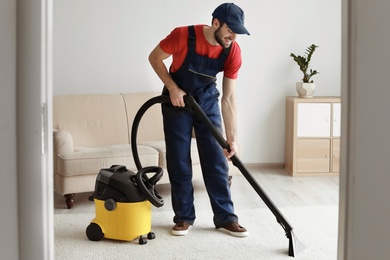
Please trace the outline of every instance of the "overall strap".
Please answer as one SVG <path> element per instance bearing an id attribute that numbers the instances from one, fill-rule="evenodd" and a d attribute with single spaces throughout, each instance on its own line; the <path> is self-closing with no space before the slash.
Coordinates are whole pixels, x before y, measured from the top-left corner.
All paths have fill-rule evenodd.
<path id="1" fill-rule="evenodd" d="M 188 26 L 188 30 L 189 34 L 188 39 L 188 47 L 191 48 L 195 48 L 196 41 L 196 37 L 194 27 L 194 25 L 190 25 L 192 26 Z M 224 48 L 222 53 L 221 56 L 226 56 L 222 58 L 225 60 L 227 60 L 226 59 L 230 53 L 231 49 L 231 44 L 228 48 Z"/>
<path id="2" fill-rule="evenodd" d="M 190 56 L 196 55 L 196 49 L 195 51 L 196 41 L 196 37 L 194 25 L 190 25 L 192 26 L 188 26 L 188 30 L 189 34 L 188 39 L 188 54 L 192 55 Z M 230 53 L 232 44 L 227 48 L 223 48 L 223 50 L 221 54 L 217 60 L 218 60 L 221 67 L 222 68 L 224 63 L 225 63 Z"/>
<path id="3" fill-rule="evenodd" d="M 188 26 L 188 30 L 189 34 L 188 39 L 188 48 L 193 48 L 195 51 L 196 37 L 194 27 L 194 25 L 190 25 L 192 26 Z"/>
<path id="4" fill-rule="evenodd" d="M 221 56 L 226 56 L 222 59 L 226 60 L 226 59 L 230 53 L 232 44 L 227 48 L 224 48 L 222 53 Z"/>

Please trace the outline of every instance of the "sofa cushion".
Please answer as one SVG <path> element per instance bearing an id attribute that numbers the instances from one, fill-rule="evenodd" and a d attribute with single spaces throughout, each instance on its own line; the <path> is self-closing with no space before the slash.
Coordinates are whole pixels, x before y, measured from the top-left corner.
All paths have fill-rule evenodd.
<path id="1" fill-rule="evenodd" d="M 56 130 L 65 130 L 71 134 L 75 146 L 84 147 L 95 147 L 103 145 L 120 144 L 130 144 L 129 133 L 129 126 L 127 120 L 127 116 L 124 101 L 120 94 L 76 94 L 74 95 L 61 95 L 53 96 L 53 128 Z"/>
<path id="2" fill-rule="evenodd" d="M 134 161 L 130 144 L 119 144 L 117 145 L 112 145 L 90 148 L 92 147 L 75 147 L 73 153 L 59 154 L 58 157 L 58 163 L 57 174 L 64 176 L 70 176 L 81 175 L 96 174 L 103 168 L 107 168 L 113 165 L 124 165 L 129 169 L 133 171 L 137 171 Z M 156 150 L 150 147 L 139 145 L 138 147 L 138 151 L 140 159 L 145 166 L 158 166 L 159 154 Z"/>
<path id="3" fill-rule="evenodd" d="M 156 104 L 150 107 L 144 114 L 140 122 L 139 129 L 137 133 L 137 143 L 141 143 L 143 141 L 155 141 L 164 140 L 163 127 L 163 119 L 160 104 Z M 138 92 L 136 93 L 121 93 L 122 96 L 125 103 L 126 110 L 128 123 L 129 127 L 130 127 L 129 136 L 131 135 L 131 128 L 133 125 L 134 118 L 136 114 L 141 107 L 148 100 L 161 94 L 162 93 L 156 92 Z"/>

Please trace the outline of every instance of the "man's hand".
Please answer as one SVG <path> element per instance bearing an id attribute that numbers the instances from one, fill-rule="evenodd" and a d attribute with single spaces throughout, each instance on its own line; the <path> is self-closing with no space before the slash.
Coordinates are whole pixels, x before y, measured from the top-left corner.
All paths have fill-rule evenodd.
<path id="1" fill-rule="evenodd" d="M 172 78 L 170 74 L 163 61 L 172 55 L 164 52 L 158 44 L 154 49 L 149 56 L 149 61 L 156 73 L 162 81 L 169 91 L 170 95 L 170 99 L 173 106 L 185 107 L 183 97 L 186 93 L 180 89 Z"/>
<path id="2" fill-rule="evenodd" d="M 227 141 L 228 144 L 230 148 L 230 152 L 229 153 L 227 149 L 224 149 L 224 153 L 226 157 L 230 160 L 231 157 L 235 154 L 236 154 L 238 147 L 236 143 L 236 142 Z"/>
<path id="3" fill-rule="evenodd" d="M 169 94 L 171 102 L 173 106 L 181 107 L 185 107 L 185 103 L 183 97 L 185 94 L 186 96 L 186 92 L 181 89 L 180 88 L 176 86 L 177 87 L 171 87 L 169 90 Z"/>

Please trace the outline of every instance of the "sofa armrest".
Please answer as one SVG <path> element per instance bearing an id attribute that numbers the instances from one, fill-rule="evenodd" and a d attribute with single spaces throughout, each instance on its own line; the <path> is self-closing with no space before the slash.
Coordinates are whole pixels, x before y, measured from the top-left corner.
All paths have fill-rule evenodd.
<path id="1" fill-rule="evenodd" d="M 66 131 L 62 130 L 54 130 L 53 133 L 53 144 L 55 152 L 55 155 L 60 154 L 68 153 L 72 153 L 74 149 L 73 148 L 73 139 L 70 133 Z"/>
<path id="2" fill-rule="evenodd" d="M 73 139 L 70 133 L 66 131 L 54 129 L 53 132 L 53 153 L 54 173 L 57 173 L 58 169 L 57 166 L 58 154 L 62 154 L 71 153 L 75 150 L 74 149 Z"/>

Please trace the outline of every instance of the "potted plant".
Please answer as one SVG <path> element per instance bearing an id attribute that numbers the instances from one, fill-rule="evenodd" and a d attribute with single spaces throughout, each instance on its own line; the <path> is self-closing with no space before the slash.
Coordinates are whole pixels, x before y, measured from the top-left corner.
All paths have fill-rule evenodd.
<path id="1" fill-rule="evenodd" d="M 311 79 L 313 75 L 319 74 L 319 72 L 315 70 L 309 69 L 310 62 L 313 54 L 317 47 L 320 47 L 313 44 L 307 48 L 304 56 L 296 55 L 292 53 L 290 55 L 298 65 L 303 75 L 302 81 L 296 83 L 296 89 L 299 96 L 300 97 L 308 98 L 312 97 L 315 89 L 316 85 L 312 79 Z"/>

